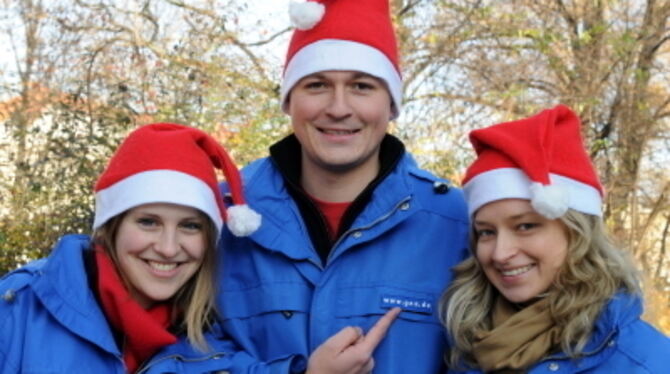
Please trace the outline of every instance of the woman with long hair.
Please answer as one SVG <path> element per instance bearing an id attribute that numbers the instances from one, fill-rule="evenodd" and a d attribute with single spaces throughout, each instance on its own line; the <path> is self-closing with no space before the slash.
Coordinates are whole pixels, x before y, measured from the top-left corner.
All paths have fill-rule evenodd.
<path id="1" fill-rule="evenodd" d="M 445 356 L 451 372 L 527 373 L 667 373 L 670 367 L 670 340 L 641 319 L 642 303 L 639 274 L 626 254 L 612 242 L 606 231 L 601 212 L 603 190 L 582 143 L 579 119 L 568 107 L 560 105 L 534 116 L 473 131 L 469 136 L 478 157 L 469 167 L 463 182 L 471 220 L 471 247 L 474 255 L 455 267 L 455 279 L 443 296 L 441 303 L 441 318 L 448 332 L 450 347 Z"/>
<path id="2" fill-rule="evenodd" d="M 229 349 L 219 337 L 215 306 L 215 277 L 217 240 L 224 224 L 236 235 L 248 235 L 258 227 L 261 218 L 244 203 L 239 173 L 226 152 L 214 139 L 197 129 L 175 124 L 160 123 L 141 127 L 130 134 L 117 150 L 95 185 L 95 214 L 92 239 L 84 235 L 63 236 L 48 257 L 33 262 L 4 276 L 0 282 L 0 373 L 118 373 L 209 372 L 223 367 L 222 358 Z M 219 189 L 216 169 L 223 171 L 231 191 L 233 205 L 226 207 Z"/>

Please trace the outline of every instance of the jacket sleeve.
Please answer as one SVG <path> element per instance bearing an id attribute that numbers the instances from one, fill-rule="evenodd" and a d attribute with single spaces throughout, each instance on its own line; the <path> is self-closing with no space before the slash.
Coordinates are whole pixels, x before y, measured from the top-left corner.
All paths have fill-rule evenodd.
<path id="1" fill-rule="evenodd" d="M 306 366 L 306 359 L 300 355 L 291 355 L 283 357 L 267 362 L 263 362 L 244 351 L 238 351 L 232 354 L 231 359 L 232 364 L 230 369 L 231 373 L 260 374 L 291 374 L 304 373 Z"/>
<path id="2" fill-rule="evenodd" d="M 214 333 L 208 336 L 208 342 L 216 351 L 226 352 L 226 361 L 229 366 L 223 369 L 228 370 L 232 373 L 257 374 L 288 374 L 303 373 L 306 369 L 307 360 L 302 354 L 293 354 L 280 357 L 270 361 L 262 361 L 250 353 L 244 350 L 227 334 L 217 324 Z M 216 338 L 212 337 L 216 334 Z"/>
<path id="3" fill-rule="evenodd" d="M 298 354 L 279 357 L 271 361 L 262 361 L 240 347 L 229 335 L 224 332 L 219 324 L 215 323 L 205 335 L 206 341 L 210 349 L 204 354 L 191 345 L 187 339 L 181 339 L 176 343 L 155 356 L 154 360 L 158 365 L 152 368 L 148 373 L 159 372 L 172 372 L 162 367 L 169 364 L 160 357 L 179 357 L 181 367 L 175 371 L 194 373 L 209 372 L 256 374 L 287 374 L 302 373 L 306 368 L 306 360 L 303 356 Z"/>
<path id="4" fill-rule="evenodd" d="M 20 298 L 19 292 L 30 284 L 33 278 L 33 272 L 40 268 L 45 260 L 38 260 L 23 267 L 9 273 L 0 278 L 0 332 L 0 363 L 0 374 L 7 374 L 19 372 L 17 360 L 22 356 L 22 340 L 20 339 L 23 333 L 19 328 L 24 324 L 17 321 L 24 319 L 26 314 L 23 310 L 24 301 Z"/>

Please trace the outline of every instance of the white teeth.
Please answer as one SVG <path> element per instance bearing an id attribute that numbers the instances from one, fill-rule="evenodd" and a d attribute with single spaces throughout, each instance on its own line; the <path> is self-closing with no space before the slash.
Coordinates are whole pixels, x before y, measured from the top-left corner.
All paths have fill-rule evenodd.
<path id="1" fill-rule="evenodd" d="M 149 265 L 154 269 L 161 271 L 168 271 L 172 270 L 177 267 L 177 263 L 162 263 L 150 261 L 148 261 Z"/>
<path id="2" fill-rule="evenodd" d="M 527 265 L 522 267 L 510 270 L 502 271 L 501 272 L 503 276 L 515 276 L 526 272 L 532 268 L 532 265 Z"/>
<path id="3" fill-rule="evenodd" d="M 332 135 L 347 135 L 352 134 L 356 131 L 342 130 L 323 130 L 324 133 Z"/>

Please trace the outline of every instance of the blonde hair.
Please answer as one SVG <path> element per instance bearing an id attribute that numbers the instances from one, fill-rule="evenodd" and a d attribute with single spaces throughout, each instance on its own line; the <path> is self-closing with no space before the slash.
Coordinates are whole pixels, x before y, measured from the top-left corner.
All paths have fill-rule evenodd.
<path id="1" fill-rule="evenodd" d="M 178 330 L 185 331 L 188 339 L 194 346 L 202 351 L 207 351 L 209 347 L 204 337 L 205 331 L 209 329 L 216 316 L 215 297 L 216 291 L 215 280 L 217 231 L 215 225 L 207 215 L 199 211 L 200 216 L 206 223 L 204 229 L 206 248 L 202 263 L 198 270 L 178 291 L 171 299 L 173 310 L 179 313 L 173 313 L 172 324 L 176 326 Z M 122 220 L 129 211 L 128 210 L 112 218 L 94 232 L 93 239 L 95 243 L 101 245 L 112 260 L 121 278 L 128 288 L 129 284 L 125 276 L 120 270 L 119 263 L 115 248 L 115 238 Z"/>
<path id="2" fill-rule="evenodd" d="M 641 295 L 639 274 L 628 255 L 612 243 L 601 218 L 570 209 L 560 220 L 568 227 L 568 255 L 553 284 L 546 294 L 549 301 L 551 315 L 558 326 L 563 326 L 560 336 L 560 349 L 571 357 L 579 356 L 588 340 L 601 310 L 612 297 L 619 291 L 637 295 Z M 442 297 L 440 303 L 440 317 L 449 334 L 450 342 L 450 349 L 445 358 L 450 367 L 460 367 L 464 364 L 476 368 L 476 363 L 472 354 L 473 341 L 477 332 L 491 330 L 490 317 L 498 291 L 488 280 L 474 255 L 454 267 L 455 278 Z M 471 229 L 471 248 L 476 249 L 476 237 Z"/>

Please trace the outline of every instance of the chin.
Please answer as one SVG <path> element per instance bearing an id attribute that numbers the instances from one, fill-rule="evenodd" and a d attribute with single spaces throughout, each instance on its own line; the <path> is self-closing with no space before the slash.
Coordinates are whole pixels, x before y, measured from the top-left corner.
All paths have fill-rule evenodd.
<path id="1" fill-rule="evenodd" d="M 513 293 L 515 294 L 505 293 L 501 292 L 502 296 L 506 298 L 509 302 L 516 304 L 523 304 L 528 302 L 534 299 L 536 296 L 535 294 L 529 295 L 531 294 L 519 294 Z"/>
<path id="2" fill-rule="evenodd" d="M 523 303 L 527 301 L 528 299 L 528 298 L 510 297 L 503 295 L 506 299 L 509 302 L 515 304 Z"/>

